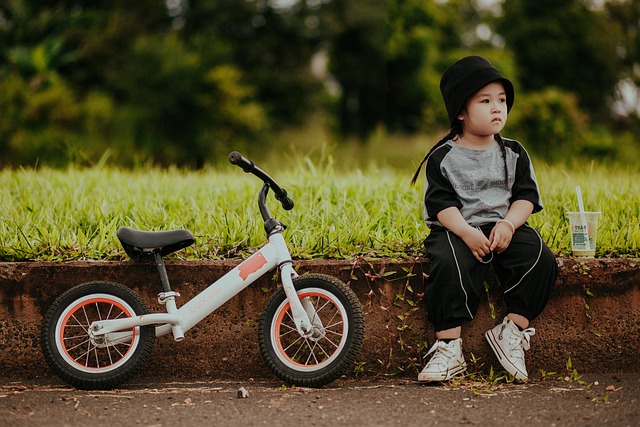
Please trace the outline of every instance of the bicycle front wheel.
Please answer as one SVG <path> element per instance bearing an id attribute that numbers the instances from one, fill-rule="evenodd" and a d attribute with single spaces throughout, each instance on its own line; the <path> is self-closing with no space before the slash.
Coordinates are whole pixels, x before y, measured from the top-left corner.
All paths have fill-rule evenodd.
<path id="1" fill-rule="evenodd" d="M 302 337 L 297 331 L 291 311 L 290 305 L 282 288 L 275 293 L 267 303 L 259 324 L 259 339 L 261 354 L 274 374 L 286 383 L 310 387 L 321 387 L 334 381 L 346 373 L 355 363 L 361 349 L 364 337 L 364 318 L 360 302 L 354 292 L 337 278 L 321 274 L 310 274 L 294 278 L 295 289 L 307 312 L 313 325 L 314 332 L 311 337 Z"/>
<path id="2" fill-rule="evenodd" d="M 94 338 L 89 335 L 89 327 L 93 321 L 133 317 L 150 312 L 149 308 L 143 300 L 129 288 L 120 284 L 109 282 L 89 282 L 77 286 L 67 291 L 54 302 L 45 316 L 41 331 L 41 345 L 44 357 L 50 367 L 62 380 L 80 389 L 109 389 L 114 388 L 129 380 L 141 370 L 149 357 L 155 340 L 155 327 L 151 325 L 137 327 L 99 338 Z"/>

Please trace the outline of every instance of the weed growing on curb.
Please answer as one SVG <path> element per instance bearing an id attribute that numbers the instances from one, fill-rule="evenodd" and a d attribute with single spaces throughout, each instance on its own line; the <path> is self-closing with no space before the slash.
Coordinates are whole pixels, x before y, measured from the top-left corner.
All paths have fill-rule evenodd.
<path id="1" fill-rule="evenodd" d="M 452 378 L 447 384 L 453 388 L 467 388 L 476 395 L 485 395 L 490 394 L 507 384 L 513 383 L 514 379 L 510 375 L 503 371 L 497 371 L 491 366 L 487 372 L 484 368 L 484 363 L 472 353 L 467 361 L 467 369 L 465 375 Z"/>

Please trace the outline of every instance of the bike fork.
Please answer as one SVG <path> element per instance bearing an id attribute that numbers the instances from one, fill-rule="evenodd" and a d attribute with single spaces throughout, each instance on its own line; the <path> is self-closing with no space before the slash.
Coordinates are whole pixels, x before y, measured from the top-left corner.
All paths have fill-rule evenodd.
<path id="1" fill-rule="evenodd" d="M 290 261 L 280 266 L 281 273 L 281 277 L 283 288 L 289 302 L 294 322 L 299 333 L 303 337 L 308 338 L 312 336 L 314 330 L 308 310 L 305 310 L 305 306 L 298 296 L 293 283 L 293 277 L 297 277 L 297 274 L 293 268 L 291 261 Z M 313 307 L 306 307 L 311 311 L 313 311 Z M 311 312 L 311 318 L 318 318 L 314 316 Z"/>

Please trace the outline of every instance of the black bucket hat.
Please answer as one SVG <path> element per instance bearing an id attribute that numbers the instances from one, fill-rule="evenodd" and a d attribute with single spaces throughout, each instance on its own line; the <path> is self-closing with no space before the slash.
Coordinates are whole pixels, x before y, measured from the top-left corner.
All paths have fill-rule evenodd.
<path id="1" fill-rule="evenodd" d="M 507 110 L 509 113 L 514 101 L 514 91 L 513 84 L 506 78 L 485 58 L 478 56 L 468 56 L 458 61 L 447 68 L 440 81 L 440 88 L 448 114 L 451 127 L 467 99 L 479 90 L 488 84 L 494 81 L 501 81 L 504 87 L 507 99 Z"/>

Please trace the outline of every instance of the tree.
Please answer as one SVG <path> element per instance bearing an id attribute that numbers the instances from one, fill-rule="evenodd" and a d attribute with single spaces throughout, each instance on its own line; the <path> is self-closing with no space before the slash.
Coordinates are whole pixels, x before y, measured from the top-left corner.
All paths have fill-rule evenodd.
<path id="1" fill-rule="evenodd" d="M 257 96 L 240 69 L 234 65 L 224 40 L 209 39 L 199 44 L 197 40 L 187 43 L 181 38 L 176 20 L 181 17 L 169 12 L 164 1 L 146 0 L 135 2 L 92 0 L 28 2 L 24 0 L 11 0 L 0 7 L 0 96 L 6 113 L 0 117 L 0 147 L 6 154 L 2 160 L 18 163 L 57 162 L 70 155 L 89 158 L 102 155 L 105 150 L 111 150 L 118 161 L 129 163 L 134 159 L 202 167 L 221 146 L 252 139 L 267 126 L 264 110 L 256 101 Z"/>
<path id="2" fill-rule="evenodd" d="M 255 88 L 255 95 L 269 115 L 270 123 L 276 127 L 300 123 L 315 107 L 317 98 L 321 89 L 321 83 L 312 75 L 310 67 L 311 59 L 318 50 L 321 42 L 320 2 L 298 1 L 281 8 L 278 3 L 259 0 L 239 1 L 231 0 L 190 1 L 184 12 L 184 25 L 179 29 L 185 43 L 198 48 L 204 58 L 208 58 L 206 43 L 214 47 L 214 52 L 220 52 L 219 45 L 224 44 L 227 61 L 241 71 L 243 83 Z"/>
<path id="3" fill-rule="evenodd" d="M 386 107 L 384 123 L 388 131 L 415 132 L 425 127 L 426 115 L 431 116 L 428 124 L 433 124 L 435 114 L 426 114 L 426 110 L 438 104 L 439 95 L 438 91 L 440 51 L 452 42 L 449 41 L 455 37 L 455 31 L 440 31 L 446 24 L 448 14 L 433 2 L 427 2 L 416 0 L 403 2 L 395 1 L 388 3 L 387 25 L 389 29 L 386 45 L 386 91 L 385 95 Z"/>
<path id="4" fill-rule="evenodd" d="M 353 135 L 364 138 L 379 124 L 383 121 L 385 112 L 385 78 L 386 56 L 385 48 L 387 36 L 386 17 L 386 2 L 379 0 L 352 0 L 348 1 L 335 1 L 329 4 L 325 17 L 329 22 L 331 30 L 328 37 L 330 62 L 329 69 L 341 88 L 337 115 L 340 129 L 344 135 Z"/>
<path id="5" fill-rule="evenodd" d="M 606 9 L 612 21 L 616 23 L 620 26 L 622 35 L 622 41 L 620 47 L 616 50 L 621 53 L 622 61 L 622 70 L 620 78 L 622 88 L 628 92 L 627 94 L 618 93 L 618 98 L 622 98 L 625 94 L 628 97 L 626 111 L 622 111 L 623 114 L 627 114 L 631 118 L 635 118 L 636 124 L 640 124 L 640 0 L 613 0 L 606 3 Z"/>
<path id="6" fill-rule="evenodd" d="M 620 59 L 617 53 L 619 39 L 617 27 L 608 22 L 602 10 L 589 9 L 582 0 L 511 0 L 503 3 L 503 15 L 497 24 L 497 30 L 504 38 L 507 46 L 515 56 L 521 83 L 526 91 L 537 91 L 549 86 L 555 86 L 578 95 L 580 106 L 590 113 L 593 118 L 604 120 L 609 118 L 609 100 L 613 99 L 620 72 Z"/>
<path id="7" fill-rule="evenodd" d="M 476 40 L 465 36 L 474 32 L 479 23 L 478 12 L 474 0 L 454 0 L 443 2 L 416 0 L 393 0 L 381 1 L 360 0 L 356 1 L 336 1 L 329 5 L 325 18 L 333 25 L 329 32 L 331 72 L 341 87 L 338 115 L 343 134 L 358 136 L 363 139 L 378 126 L 382 125 L 391 132 L 417 132 L 446 122 L 446 117 L 443 113 L 439 84 L 441 74 L 451 61 L 475 47 Z"/>
<path id="8" fill-rule="evenodd" d="M 261 105 L 256 102 L 255 89 L 242 82 L 242 73 L 231 64 L 207 64 L 196 51 L 190 50 L 176 38 L 176 33 L 161 37 L 142 37 L 137 40 L 122 72 L 126 76 L 119 89 L 125 96 L 122 101 L 127 115 L 135 118 L 128 130 L 132 135 L 135 142 L 134 151 L 149 155 L 156 163 L 185 165 L 200 168 L 224 147 L 239 143 L 256 135 L 267 126 L 265 113 Z"/>
<path id="9" fill-rule="evenodd" d="M 64 36 L 69 21 L 73 21 L 73 14 L 62 5 L 44 2 L 36 6 L 26 1 L 12 0 L 0 7 L 0 96 L 4 110 L 0 122 L 0 149 L 6 162 L 33 163 L 43 160 L 62 161 L 66 157 L 65 148 L 83 126 L 83 106 L 72 85 L 65 77 L 65 69 L 76 66 L 79 58 L 76 50 Z"/>

